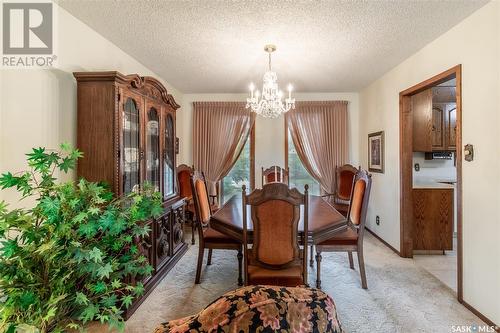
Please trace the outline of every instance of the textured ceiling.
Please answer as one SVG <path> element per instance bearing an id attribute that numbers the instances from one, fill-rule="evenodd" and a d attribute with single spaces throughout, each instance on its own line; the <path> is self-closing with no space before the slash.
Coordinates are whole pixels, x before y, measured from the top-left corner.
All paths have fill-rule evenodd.
<path id="1" fill-rule="evenodd" d="M 252 80 L 260 88 L 267 61 L 263 46 L 268 43 L 277 44 L 277 50 L 273 56 L 273 68 L 277 73 L 281 87 L 285 88 L 287 82 L 292 82 L 297 91 L 310 92 L 358 91 L 449 29 L 486 3 L 484 0 L 420 1 L 223 1 L 206 0 L 180 1 L 128 1 L 58 0 L 61 6 L 161 76 L 183 93 L 232 93 L 245 91 Z"/>

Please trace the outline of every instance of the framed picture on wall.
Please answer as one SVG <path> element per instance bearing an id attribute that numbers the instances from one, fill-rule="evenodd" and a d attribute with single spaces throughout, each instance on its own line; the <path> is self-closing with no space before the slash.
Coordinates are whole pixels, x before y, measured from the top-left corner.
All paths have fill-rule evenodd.
<path id="1" fill-rule="evenodd" d="M 379 132 L 375 132 L 368 135 L 368 168 L 370 172 L 384 173 L 384 130 Z"/>

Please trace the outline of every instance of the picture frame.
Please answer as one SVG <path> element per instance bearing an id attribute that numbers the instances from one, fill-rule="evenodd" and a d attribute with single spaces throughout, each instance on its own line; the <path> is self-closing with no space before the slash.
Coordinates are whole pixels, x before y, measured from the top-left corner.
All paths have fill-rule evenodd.
<path id="1" fill-rule="evenodd" d="M 384 153 L 385 144 L 384 135 L 384 131 L 381 131 L 368 134 L 368 170 L 371 172 L 384 173 L 385 151 Z"/>

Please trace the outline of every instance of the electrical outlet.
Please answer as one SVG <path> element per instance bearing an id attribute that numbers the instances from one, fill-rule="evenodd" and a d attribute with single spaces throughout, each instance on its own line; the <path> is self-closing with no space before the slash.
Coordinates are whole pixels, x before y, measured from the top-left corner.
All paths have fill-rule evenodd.
<path id="1" fill-rule="evenodd" d="M 376 224 L 379 225 L 380 225 L 380 218 L 377 214 L 376 219 Z"/>

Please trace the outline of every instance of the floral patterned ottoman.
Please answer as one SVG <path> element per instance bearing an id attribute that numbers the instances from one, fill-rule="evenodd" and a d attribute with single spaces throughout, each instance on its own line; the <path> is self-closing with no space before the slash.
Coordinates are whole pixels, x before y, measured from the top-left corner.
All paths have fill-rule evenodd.
<path id="1" fill-rule="evenodd" d="M 298 287 L 293 288 L 269 286 L 247 286 L 227 293 L 216 300 L 198 314 L 188 317 L 163 323 L 156 329 L 154 333 L 177 333 L 216 332 L 232 333 L 269 332 L 298 332 L 302 333 L 311 332 L 326 333 L 343 332 L 338 320 L 334 302 L 331 297 L 320 290 L 312 288 Z"/>

